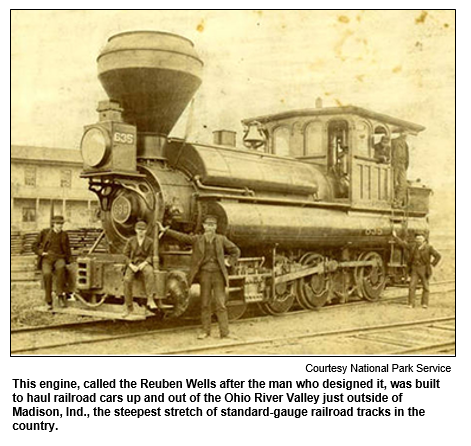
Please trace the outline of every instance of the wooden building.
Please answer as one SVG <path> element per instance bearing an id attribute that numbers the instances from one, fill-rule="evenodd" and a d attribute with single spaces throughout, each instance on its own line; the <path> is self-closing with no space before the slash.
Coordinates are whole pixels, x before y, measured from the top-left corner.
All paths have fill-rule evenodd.
<path id="1" fill-rule="evenodd" d="M 50 218 L 54 213 L 63 215 L 66 220 L 65 229 L 100 227 L 101 223 L 99 217 L 99 204 L 94 193 L 88 191 L 88 182 L 80 177 L 83 164 L 79 150 L 11 145 L 11 231 L 33 231 L 50 226 Z"/>

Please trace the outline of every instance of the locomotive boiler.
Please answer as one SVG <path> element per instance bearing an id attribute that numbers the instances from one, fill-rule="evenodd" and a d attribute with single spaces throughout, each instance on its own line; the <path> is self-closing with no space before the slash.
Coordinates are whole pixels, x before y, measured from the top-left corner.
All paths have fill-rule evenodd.
<path id="1" fill-rule="evenodd" d="M 245 131 L 243 146 L 237 147 L 235 133 L 223 130 L 214 132 L 214 142 L 205 144 L 168 136 L 202 82 L 203 63 L 188 39 L 170 33 L 137 31 L 118 34 L 110 38 L 98 57 L 98 76 L 110 99 L 98 104 L 98 122 L 85 127 L 81 147 L 84 166 L 82 175 L 99 198 L 103 228 L 109 252 L 102 254 L 91 251 L 78 259 L 77 300 L 74 304 L 86 314 L 119 319 L 123 293 L 122 284 L 123 248 L 138 220 L 146 220 L 154 245 L 155 294 L 166 303 L 168 316 L 178 317 L 187 314 L 198 303 L 198 286 L 187 282 L 190 252 L 188 247 L 159 234 L 157 222 L 186 233 L 197 233 L 205 215 L 209 213 L 218 215 L 218 229 L 241 247 L 242 255 L 237 266 L 231 271 L 227 305 L 231 318 L 240 317 L 252 302 L 268 313 L 283 313 L 295 305 L 312 310 L 331 302 L 344 302 L 356 296 L 370 300 L 379 299 L 386 285 L 403 281 L 405 276 L 405 254 L 390 240 L 393 227 L 405 237 L 417 230 L 427 231 L 429 189 L 419 183 L 409 184 L 406 206 L 400 209 L 393 208 L 394 188 L 391 164 L 374 158 L 374 145 L 383 136 L 392 137 L 400 129 L 416 135 L 425 128 L 417 124 L 355 106 L 325 107 L 318 100 L 312 109 L 297 110 L 242 120 Z M 140 302 L 145 302 L 142 284 L 136 281 L 133 292 L 137 310 L 129 318 L 139 319 L 153 314 Z"/>

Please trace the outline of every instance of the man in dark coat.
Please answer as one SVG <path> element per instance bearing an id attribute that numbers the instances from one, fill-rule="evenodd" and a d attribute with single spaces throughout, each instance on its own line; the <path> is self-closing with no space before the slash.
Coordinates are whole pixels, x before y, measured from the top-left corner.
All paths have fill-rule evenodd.
<path id="1" fill-rule="evenodd" d="M 204 339 L 210 336 L 211 328 L 211 301 L 214 300 L 221 338 L 235 338 L 229 335 L 229 326 L 226 305 L 226 298 L 225 287 L 228 286 L 229 276 L 224 257 L 226 251 L 229 255 L 229 266 L 234 266 L 240 254 L 239 248 L 224 236 L 216 233 L 217 225 L 217 220 L 216 216 L 207 215 L 203 222 L 204 234 L 191 236 L 180 232 L 165 228 L 159 223 L 160 231 L 183 243 L 193 245 L 189 278 L 189 284 L 198 279 L 201 287 L 201 316 L 203 332 L 197 338 Z"/>
<path id="2" fill-rule="evenodd" d="M 439 262 L 442 256 L 432 246 L 428 244 L 424 235 L 420 232 L 415 233 L 415 242 L 411 243 L 407 243 L 397 237 L 395 230 L 392 235 L 399 245 L 408 251 L 409 255 L 408 267 L 410 275 L 409 296 L 409 307 L 415 308 L 415 294 L 419 279 L 423 286 L 422 301 L 422 307 L 426 309 L 429 303 L 429 280 L 432 274 L 432 266 L 435 267 Z"/>
<path id="3" fill-rule="evenodd" d="M 381 141 L 374 145 L 374 157 L 377 161 L 379 163 L 389 163 L 390 159 L 390 151 L 389 138 L 386 136 L 382 136 Z"/>
<path id="4" fill-rule="evenodd" d="M 124 318 L 133 312 L 133 298 L 132 294 L 133 282 L 136 276 L 143 275 L 144 284 L 147 300 L 147 306 L 151 309 L 158 309 L 154 299 L 154 282 L 153 259 L 154 248 L 152 239 L 146 236 L 147 224 L 143 221 L 138 221 L 135 225 L 135 229 L 136 235 L 128 239 L 123 252 L 126 257 L 126 267 L 124 277 L 124 286 L 125 308 L 123 315 Z"/>
<path id="5" fill-rule="evenodd" d="M 45 299 L 48 310 L 52 310 L 52 293 L 53 273 L 56 278 L 56 290 L 58 297 L 59 305 L 66 306 L 66 291 L 65 287 L 66 279 L 66 264 L 71 263 L 71 252 L 69 238 L 67 234 L 63 229 L 64 219 L 62 216 L 54 216 L 51 221 L 52 228 L 42 230 L 31 247 L 38 257 L 38 269 L 42 271 L 45 293 Z"/>
<path id="6" fill-rule="evenodd" d="M 391 141 L 391 163 L 393 170 L 393 176 L 395 191 L 395 199 L 393 203 L 393 207 L 402 207 L 406 204 L 407 182 L 407 170 L 409 166 L 409 148 L 407 142 L 407 138 L 408 134 L 406 130 L 402 129 L 401 128 L 399 137 Z"/>

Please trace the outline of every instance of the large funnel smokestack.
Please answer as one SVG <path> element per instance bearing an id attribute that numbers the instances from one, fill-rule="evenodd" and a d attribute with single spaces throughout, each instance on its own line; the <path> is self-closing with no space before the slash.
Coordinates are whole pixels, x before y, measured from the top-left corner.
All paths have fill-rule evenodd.
<path id="1" fill-rule="evenodd" d="M 198 57 L 191 41 L 183 37 L 168 33 L 148 31 L 133 31 L 118 34 L 111 37 L 97 59 L 98 67 L 98 76 L 110 99 L 118 101 L 124 110 L 123 120 L 138 127 L 138 132 L 146 132 L 167 135 L 172 129 L 201 83 L 201 75 L 203 63 Z"/>

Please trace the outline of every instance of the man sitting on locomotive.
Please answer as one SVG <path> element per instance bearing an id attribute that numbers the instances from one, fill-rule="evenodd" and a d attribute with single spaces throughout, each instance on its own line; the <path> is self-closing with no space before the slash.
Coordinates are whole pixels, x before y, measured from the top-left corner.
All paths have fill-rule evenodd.
<path id="1" fill-rule="evenodd" d="M 146 236 L 147 224 L 143 221 L 138 221 L 135 225 L 136 236 L 131 237 L 127 242 L 124 249 L 124 254 L 126 257 L 126 268 L 124 276 L 124 284 L 125 310 L 122 316 L 125 317 L 133 312 L 133 298 L 132 294 L 133 282 L 137 275 L 142 275 L 147 299 L 147 306 L 151 309 L 158 309 L 154 299 L 154 275 L 152 263 L 154 247 L 152 238 Z"/>
<path id="2" fill-rule="evenodd" d="M 415 233 L 415 242 L 408 243 L 398 238 L 395 230 L 393 230 L 392 235 L 394 239 L 400 246 L 408 251 L 409 255 L 408 264 L 408 268 L 410 276 L 409 293 L 409 307 L 414 309 L 416 297 L 415 294 L 419 279 L 423 286 L 422 299 L 422 306 L 424 309 L 428 308 L 429 302 L 429 280 L 432 274 L 432 266 L 434 267 L 439 263 L 441 256 L 439 252 L 429 245 L 423 233 L 419 232 Z"/>
<path id="3" fill-rule="evenodd" d="M 191 236 L 165 227 L 158 221 L 159 230 L 182 243 L 192 245 L 192 253 L 189 280 L 190 285 L 197 278 L 201 287 L 201 316 L 203 331 L 197 339 L 205 339 L 210 337 L 211 327 L 211 301 L 214 300 L 221 338 L 235 338 L 229 334 L 229 327 L 226 303 L 226 295 L 225 288 L 229 283 L 227 267 L 234 266 L 240 255 L 240 251 L 238 247 L 224 236 L 216 233 L 217 225 L 217 217 L 209 215 L 203 221 L 204 234 Z M 227 266 L 225 262 L 224 252 L 230 255 Z"/>
<path id="4" fill-rule="evenodd" d="M 45 229 L 41 231 L 32 246 L 32 250 L 38 255 L 37 267 L 42 273 L 45 292 L 45 298 L 47 309 L 52 311 L 52 292 L 53 274 L 56 278 L 56 290 L 60 306 L 66 306 L 66 264 L 71 263 L 71 249 L 68 234 L 63 230 L 64 220 L 63 216 L 55 216 L 51 218 L 52 228 Z"/>

